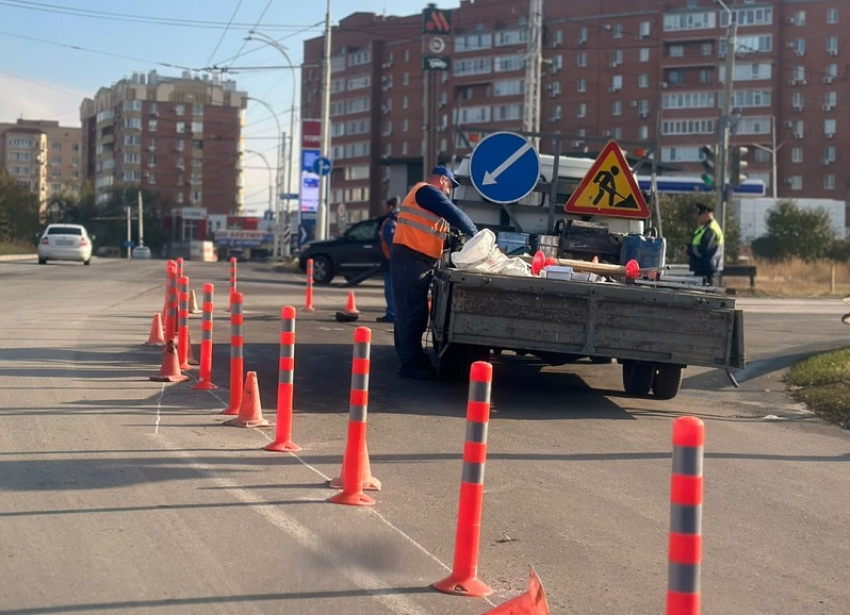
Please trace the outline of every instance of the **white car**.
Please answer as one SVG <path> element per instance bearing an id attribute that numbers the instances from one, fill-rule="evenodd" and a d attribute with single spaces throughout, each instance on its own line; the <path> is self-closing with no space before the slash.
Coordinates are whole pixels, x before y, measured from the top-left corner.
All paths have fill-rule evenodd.
<path id="1" fill-rule="evenodd" d="M 146 246 L 137 246 L 132 249 L 131 255 L 133 259 L 151 259 L 152 255 L 150 248 Z"/>
<path id="2" fill-rule="evenodd" d="M 51 224 L 45 229 L 38 246 L 38 264 L 46 264 L 48 260 L 81 261 L 85 266 L 91 263 L 93 237 L 90 237 L 85 227 L 75 224 Z"/>

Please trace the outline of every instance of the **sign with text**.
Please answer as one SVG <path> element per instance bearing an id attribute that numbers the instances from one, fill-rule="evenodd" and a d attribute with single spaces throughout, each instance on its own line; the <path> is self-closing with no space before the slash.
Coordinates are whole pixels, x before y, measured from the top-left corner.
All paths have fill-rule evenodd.
<path id="1" fill-rule="evenodd" d="M 321 120 L 313 119 L 302 119 L 302 150 L 313 149 L 320 149 L 321 145 L 321 128 L 322 124 Z"/>

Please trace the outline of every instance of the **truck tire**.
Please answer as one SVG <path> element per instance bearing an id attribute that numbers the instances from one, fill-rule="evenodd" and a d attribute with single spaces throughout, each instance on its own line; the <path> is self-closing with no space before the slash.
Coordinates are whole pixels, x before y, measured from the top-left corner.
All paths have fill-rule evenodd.
<path id="1" fill-rule="evenodd" d="M 627 360 L 622 362 L 622 376 L 624 389 L 627 394 L 638 396 L 647 396 L 652 388 L 656 369 L 654 364 L 637 361 Z"/>
<path id="2" fill-rule="evenodd" d="M 335 275 L 333 262 L 327 255 L 319 255 L 313 258 L 313 279 L 314 283 L 323 285 L 331 282 Z"/>
<path id="3" fill-rule="evenodd" d="M 462 344 L 450 344 L 443 353 L 439 348 L 437 356 L 437 373 L 440 380 L 459 382 L 467 382 L 472 364 L 477 361 L 487 361 L 490 357 L 490 349 L 485 347 Z"/>
<path id="4" fill-rule="evenodd" d="M 683 374 L 683 370 L 682 366 L 662 364 L 657 366 L 656 372 L 652 382 L 652 391 L 654 396 L 659 399 L 664 400 L 673 399 L 678 393 L 681 385 Z"/>

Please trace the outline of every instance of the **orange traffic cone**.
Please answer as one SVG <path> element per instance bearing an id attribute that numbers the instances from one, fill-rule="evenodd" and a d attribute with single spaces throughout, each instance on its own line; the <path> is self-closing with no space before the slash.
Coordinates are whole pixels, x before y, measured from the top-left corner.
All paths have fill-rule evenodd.
<path id="1" fill-rule="evenodd" d="M 191 292 L 190 306 L 189 311 L 192 314 L 196 314 L 201 313 L 198 304 L 195 291 L 193 289 Z"/>
<path id="2" fill-rule="evenodd" d="M 528 589 L 526 593 L 514 598 L 492 610 L 486 612 L 484 615 L 550 615 L 550 611 L 543 590 L 542 583 L 533 568 L 530 568 L 530 576 L 528 584 Z"/>
<path id="3" fill-rule="evenodd" d="M 350 315 L 359 315 L 361 312 L 357 309 L 355 300 L 355 296 L 354 291 L 350 291 L 348 295 L 346 306 L 343 313 Z"/>
<path id="4" fill-rule="evenodd" d="M 366 458 L 361 466 L 363 470 L 361 478 L 362 490 L 380 491 L 382 486 L 380 481 L 373 476 L 371 472 L 370 461 L 368 450 L 368 446 L 364 444 L 363 450 L 358 453 Z M 329 487 L 335 489 L 342 489 L 344 486 L 345 464 L 345 456 L 344 454 L 341 470 L 338 478 L 332 479 L 327 483 Z"/>
<path id="5" fill-rule="evenodd" d="M 244 395 L 238 416 L 223 423 L 224 425 L 249 428 L 266 426 L 270 424 L 263 418 L 256 372 L 251 371 L 247 373 L 244 389 Z"/>
<path id="6" fill-rule="evenodd" d="M 177 347 L 175 341 L 173 339 L 167 343 L 163 353 L 163 360 L 160 372 L 157 376 L 151 376 L 149 380 L 160 382 L 182 382 L 188 380 L 188 376 L 183 375 L 180 370 L 179 364 L 179 360 L 177 356 Z"/>
<path id="7" fill-rule="evenodd" d="M 148 340 L 144 345 L 149 346 L 163 346 L 165 345 L 161 314 L 156 313 L 153 318 Z"/>

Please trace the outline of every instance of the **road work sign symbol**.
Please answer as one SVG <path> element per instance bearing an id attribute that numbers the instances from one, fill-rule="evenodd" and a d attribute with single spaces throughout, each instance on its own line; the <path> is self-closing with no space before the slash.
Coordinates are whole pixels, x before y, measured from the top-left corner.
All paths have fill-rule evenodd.
<path id="1" fill-rule="evenodd" d="M 495 203 L 504 204 L 514 203 L 524 198 L 533 191 L 539 180 L 541 167 L 538 153 L 530 142 L 519 134 L 508 132 L 497 132 L 486 137 L 477 144 L 470 157 L 470 178 L 475 189 L 485 198 Z"/>
<path id="2" fill-rule="evenodd" d="M 595 215 L 644 219 L 650 217 L 650 211 L 618 144 L 611 140 L 602 151 L 575 191 L 565 205 L 565 211 L 572 214 Z"/>

